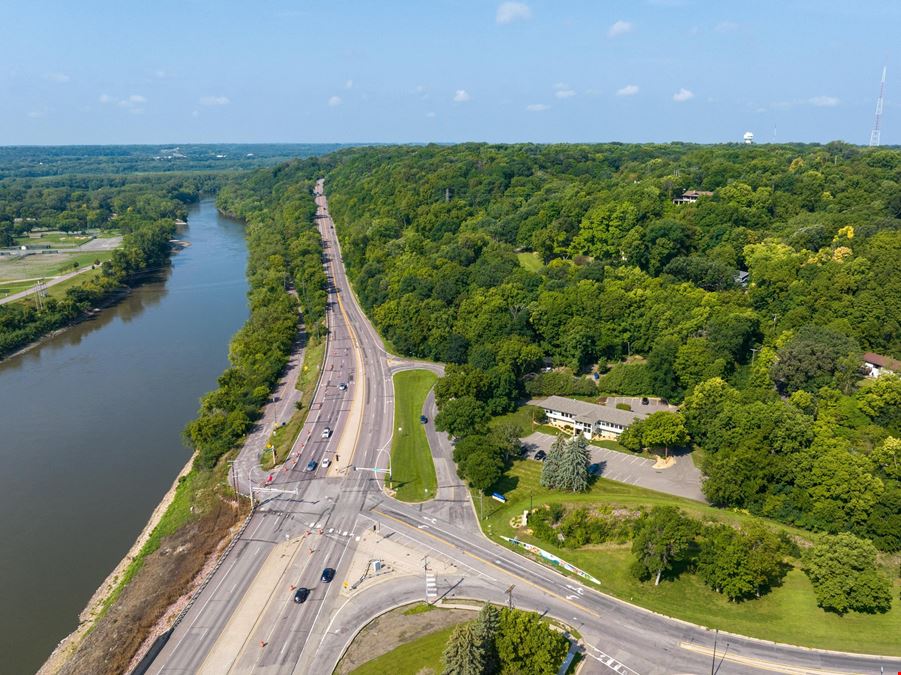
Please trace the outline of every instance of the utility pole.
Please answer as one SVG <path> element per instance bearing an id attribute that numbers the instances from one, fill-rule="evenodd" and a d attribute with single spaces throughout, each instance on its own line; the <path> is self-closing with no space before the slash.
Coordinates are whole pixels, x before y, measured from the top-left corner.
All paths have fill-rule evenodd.
<path id="1" fill-rule="evenodd" d="M 511 586 L 503 592 L 508 596 L 508 609 L 513 609 L 512 593 L 516 585 L 511 585 Z"/>

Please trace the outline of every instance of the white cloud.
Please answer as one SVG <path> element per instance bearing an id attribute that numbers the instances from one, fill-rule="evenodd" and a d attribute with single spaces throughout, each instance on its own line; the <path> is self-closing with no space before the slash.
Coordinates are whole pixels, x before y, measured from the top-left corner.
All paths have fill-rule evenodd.
<path id="1" fill-rule="evenodd" d="M 573 97 L 576 93 L 568 84 L 560 82 L 554 85 L 555 93 L 555 97 L 562 99 Z"/>
<path id="2" fill-rule="evenodd" d="M 118 101 L 117 104 L 118 106 L 126 109 L 133 114 L 142 114 L 144 111 L 143 106 L 147 101 L 145 96 L 138 94 L 132 94 L 126 98 Z"/>
<path id="3" fill-rule="evenodd" d="M 354 84 L 352 79 L 348 79 L 345 83 L 345 89 L 352 89 Z"/>
<path id="4" fill-rule="evenodd" d="M 191 112 L 192 117 L 196 118 L 200 116 L 200 111 L 195 109 Z"/>
<path id="5" fill-rule="evenodd" d="M 431 111 L 429 112 L 427 112 L 425 116 L 428 118 L 434 118 L 437 116 L 435 112 Z"/>
<path id="6" fill-rule="evenodd" d="M 332 107 L 336 107 L 342 104 L 342 98 L 336 95 L 330 97 L 327 102 L 328 106 Z"/>
<path id="7" fill-rule="evenodd" d="M 111 103 L 115 100 L 109 95 L 104 93 L 99 96 L 99 99 L 98 99 L 101 104 L 106 104 Z"/>
<path id="8" fill-rule="evenodd" d="M 510 2 L 502 2 L 498 7 L 496 15 L 496 22 L 499 24 L 506 24 L 522 20 L 527 20 L 531 18 L 531 10 L 526 4 L 519 2 Z"/>
<path id="9" fill-rule="evenodd" d="M 816 107 L 834 107 L 839 105 L 840 101 L 837 97 L 827 96 L 816 96 L 808 99 L 808 103 Z"/>
<path id="10" fill-rule="evenodd" d="M 632 96 L 636 95 L 639 91 L 639 86 L 634 84 L 629 84 L 617 90 L 616 95 L 621 97 L 628 96 Z"/>
<path id="11" fill-rule="evenodd" d="M 27 113 L 27 117 L 35 119 L 43 118 L 47 116 L 47 109 L 41 109 L 39 110 L 34 110 Z"/>
<path id="12" fill-rule="evenodd" d="M 623 20 L 617 20 L 608 30 L 607 37 L 613 38 L 622 35 L 631 31 L 633 27 L 633 23 Z"/>
<path id="13" fill-rule="evenodd" d="M 735 31 L 738 27 L 738 24 L 732 21 L 728 20 L 724 20 L 716 24 L 714 28 L 715 32 L 723 33 Z"/>
<path id="14" fill-rule="evenodd" d="M 534 104 L 530 104 L 526 106 L 526 110 L 532 112 L 542 112 L 547 110 L 551 107 L 549 105 L 540 103 L 536 103 Z"/>
<path id="15" fill-rule="evenodd" d="M 471 100 L 471 95 L 467 91 L 463 89 L 459 89 L 454 93 L 453 101 L 460 103 L 467 102 Z"/>
<path id="16" fill-rule="evenodd" d="M 67 83 L 72 79 L 67 74 L 61 73 L 49 73 L 45 75 L 45 79 L 57 83 Z"/>
<path id="17" fill-rule="evenodd" d="M 685 102 L 693 98 L 694 96 L 693 92 L 689 90 L 684 88 L 680 88 L 680 90 L 673 95 L 673 101 L 678 102 Z"/>
<path id="18" fill-rule="evenodd" d="M 199 99 L 199 104 L 206 106 L 222 106 L 230 104 L 230 100 L 228 97 L 221 95 L 218 96 L 204 96 Z"/>

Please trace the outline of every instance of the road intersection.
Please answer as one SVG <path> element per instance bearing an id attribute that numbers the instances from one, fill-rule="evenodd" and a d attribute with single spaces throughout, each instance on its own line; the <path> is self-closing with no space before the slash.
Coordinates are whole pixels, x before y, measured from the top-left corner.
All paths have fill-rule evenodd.
<path id="1" fill-rule="evenodd" d="M 455 475 L 450 439 L 433 428 L 434 398 L 426 400 L 427 431 L 439 484 L 436 498 L 416 505 L 395 501 L 381 489 L 393 427 L 393 372 L 419 366 L 442 372 L 441 365 L 405 361 L 389 355 L 350 289 L 321 180 L 316 189 L 317 219 L 324 244 L 329 291 L 329 336 L 321 382 L 310 405 L 310 414 L 287 463 L 270 478 L 255 468 L 266 434 L 235 465 L 235 480 L 242 493 L 252 486 L 261 500 L 243 534 L 195 601 L 148 672 L 153 673 L 330 673 L 357 631 L 377 615 L 397 605 L 422 600 L 481 599 L 542 612 L 578 629 L 586 646 L 586 673 L 701 673 L 710 671 L 713 631 L 647 611 L 611 597 L 499 545 L 482 535 L 467 489 Z M 891 659 L 811 650 L 720 634 L 718 660 L 725 642 L 730 646 L 718 673 L 781 672 L 830 674 L 893 672 Z M 351 593 L 344 586 L 363 533 L 406 547 L 423 566 L 421 573 L 392 576 Z M 310 597 L 302 606 L 292 602 L 292 587 L 311 587 Z M 337 569 L 333 584 L 319 582 L 324 567 Z M 321 438 L 321 429 L 328 424 L 335 432 L 331 438 Z M 320 464 L 314 472 L 303 471 L 311 458 Z M 334 460 L 328 470 L 320 468 L 324 457 Z M 279 492 L 257 492 L 265 484 Z M 347 392 L 336 388 L 339 382 L 349 383 Z"/>

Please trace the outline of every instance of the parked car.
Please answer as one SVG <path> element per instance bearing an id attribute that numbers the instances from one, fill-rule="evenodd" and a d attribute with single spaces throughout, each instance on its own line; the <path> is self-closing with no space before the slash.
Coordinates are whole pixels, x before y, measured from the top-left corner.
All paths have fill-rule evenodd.
<path id="1" fill-rule="evenodd" d="M 648 405 L 649 403 L 649 398 L 647 397 L 642 397 L 641 400 L 642 405 Z"/>
<path id="2" fill-rule="evenodd" d="M 588 466 L 588 471 L 589 475 L 599 475 L 601 471 L 601 467 L 600 463 L 593 463 Z"/>
<path id="3" fill-rule="evenodd" d="M 310 460 L 305 469 L 306 472 L 312 472 L 316 470 L 317 466 L 317 462 L 314 460 Z"/>
<path id="4" fill-rule="evenodd" d="M 332 432 L 331 428 L 327 426 L 322 430 L 321 434 L 321 438 L 326 439 L 330 438 Z"/>
<path id="5" fill-rule="evenodd" d="M 310 589 L 303 587 L 297 589 L 294 595 L 294 602 L 299 604 L 304 603 L 307 599 L 310 593 Z"/>
<path id="6" fill-rule="evenodd" d="M 321 466 L 324 468 L 330 467 L 331 461 L 329 458 L 322 459 Z"/>
<path id="7" fill-rule="evenodd" d="M 330 583 L 333 579 L 335 575 L 335 570 L 332 568 L 325 568 L 322 573 L 321 577 L 321 581 L 325 583 Z"/>
<path id="8" fill-rule="evenodd" d="M 546 458 L 546 452 L 543 450 L 539 450 L 535 453 L 534 458 L 539 461 L 544 461 Z"/>
<path id="9" fill-rule="evenodd" d="M 419 420 L 421 424 L 425 424 L 428 422 L 428 418 L 424 415 L 419 416 Z"/>

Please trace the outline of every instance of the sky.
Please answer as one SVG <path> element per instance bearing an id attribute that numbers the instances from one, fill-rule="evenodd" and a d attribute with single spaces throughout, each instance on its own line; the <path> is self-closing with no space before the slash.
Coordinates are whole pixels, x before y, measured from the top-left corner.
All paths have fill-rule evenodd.
<path id="1" fill-rule="evenodd" d="M 167 0 L 139 1 L 0 0 L 0 145 L 226 142 L 669 142 L 733 142 L 752 130 L 758 142 L 869 142 L 883 65 L 888 65 L 882 144 L 901 144 L 901 2 L 894 0 L 740 0 L 526 0 L 518 3 L 490 0 Z"/>

